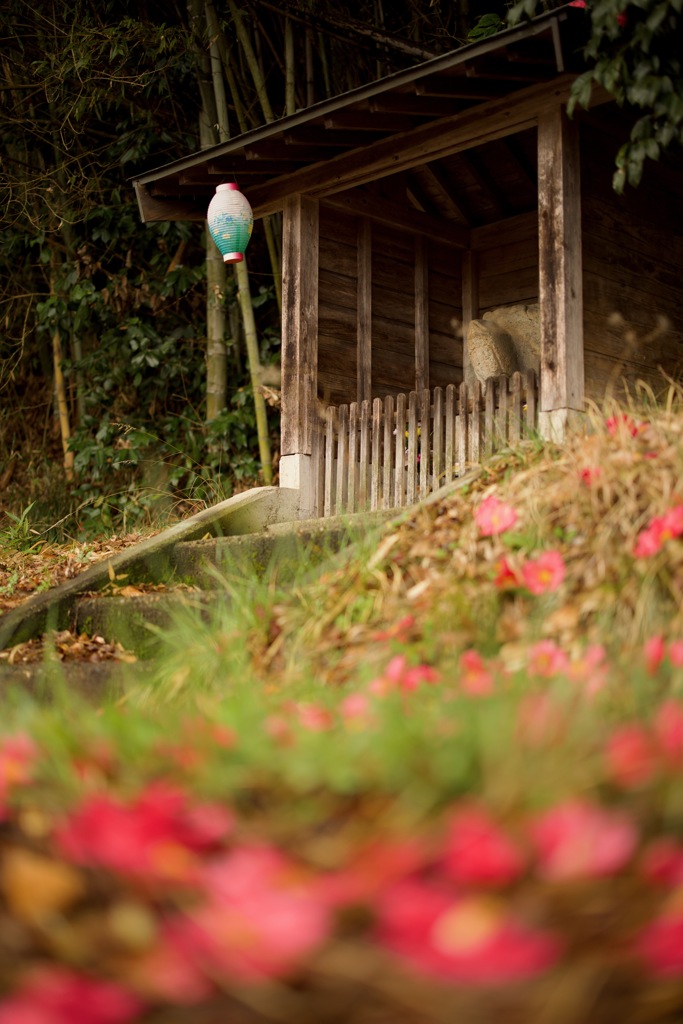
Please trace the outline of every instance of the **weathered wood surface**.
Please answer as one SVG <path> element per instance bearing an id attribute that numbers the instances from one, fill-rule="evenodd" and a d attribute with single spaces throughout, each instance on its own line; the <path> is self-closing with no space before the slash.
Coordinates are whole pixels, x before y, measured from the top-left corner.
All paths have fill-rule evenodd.
<path id="1" fill-rule="evenodd" d="M 480 384 L 451 386 L 385 398 L 327 409 L 314 449 L 319 492 L 315 514 L 324 516 L 368 510 L 389 509 L 414 504 L 456 478 L 496 450 L 519 441 L 537 428 L 537 384 L 533 371 L 489 380 L 484 391 Z"/>
<path id="2" fill-rule="evenodd" d="M 372 225 L 368 218 L 362 218 L 358 221 L 357 286 L 357 401 L 361 402 L 371 397 L 372 392 Z"/>
<path id="3" fill-rule="evenodd" d="M 293 196 L 286 201 L 283 217 L 283 261 L 282 381 L 281 454 L 310 454 L 312 450 L 312 435 L 317 399 L 318 333 L 318 287 L 319 241 L 318 201 L 301 196 Z"/>
<path id="4" fill-rule="evenodd" d="M 540 412 L 562 409 L 582 410 L 584 404 L 583 301 L 579 133 L 578 122 L 568 120 L 565 109 L 559 106 L 539 117 L 538 140 L 539 237 L 539 283 L 541 374 Z"/>

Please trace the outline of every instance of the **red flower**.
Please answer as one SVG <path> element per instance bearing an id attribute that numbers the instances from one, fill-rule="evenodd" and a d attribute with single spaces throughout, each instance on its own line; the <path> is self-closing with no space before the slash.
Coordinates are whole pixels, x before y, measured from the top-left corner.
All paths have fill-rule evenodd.
<path id="1" fill-rule="evenodd" d="M 651 519 L 647 527 L 638 534 L 633 554 L 637 557 L 650 557 L 658 552 L 666 541 L 680 537 L 683 533 L 683 505 L 676 505 L 661 516 L 656 516 Z"/>
<path id="2" fill-rule="evenodd" d="M 62 967 L 44 967 L 27 975 L 17 991 L 0 1004 L 0 1024 L 124 1024 L 139 1017 L 143 1008 L 139 1000 L 129 992 L 115 983 L 95 980 Z"/>
<path id="3" fill-rule="evenodd" d="M 650 675 L 654 675 L 660 665 L 664 659 L 666 651 L 663 637 L 659 635 L 655 635 L 646 641 L 643 648 L 645 659 L 646 669 Z"/>
<path id="4" fill-rule="evenodd" d="M 383 675 L 371 681 L 369 685 L 370 692 L 379 695 L 398 690 L 405 692 L 410 692 L 416 689 L 424 683 L 431 684 L 440 682 L 441 677 L 437 671 L 431 667 L 426 665 L 411 666 L 404 655 L 397 655 L 390 660 L 385 669 Z"/>
<path id="5" fill-rule="evenodd" d="M 661 837 L 652 841 L 642 854 L 640 869 L 645 878 L 651 882 L 657 884 L 677 887 L 683 885 L 683 846 L 675 840 L 669 837 Z"/>
<path id="6" fill-rule="evenodd" d="M 542 552 L 537 558 L 527 561 L 522 568 L 522 577 L 527 588 L 533 595 L 539 595 L 557 590 L 565 579 L 566 569 L 561 552 L 554 550 Z"/>
<path id="7" fill-rule="evenodd" d="M 463 692 L 471 696 L 480 697 L 490 695 L 494 689 L 494 674 L 487 666 L 481 655 L 475 649 L 468 649 L 461 654 L 459 661 L 460 674 L 459 679 L 459 684 Z"/>
<path id="8" fill-rule="evenodd" d="M 598 466 L 583 467 L 579 472 L 579 478 L 586 487 L 590 487 L 602 476 L 602 469 Z"/>
<path id="9" fill-rule="evenodd" d="M 531 828 L 531 835 L 537 848 L 540 876 L 552 881 L 563 881 L 581 878 L 595 878 L 612 875 L 622 869 L 630 859 L 637 842 L 636 830 L 629 818 L 615 811 L 606 810 L 579 800 L 559 805 L 539 817 Z"/>
<path id="10" fill-rule="evenodd" d="M 32 738 L 24 733 L 17 733 L 3 737 L 0 741 L 0 798 L 13 787 L 29 784 L 32 780 L 34 767 L 39 755 L 38 749 Z"/>
<path id="11" fill-rule="evenodd" d="M 626 789 L 637 788 L 651 781 L 658 771 L 659 763 L 658 753 L 648 731 L 639 724 L 621 726 L 613 732 L 606 745 L 605 756 L 609 775 L 616 783 Z"/>
<path id="12" fill-rule="evenodd" d="M 295 704 L 294 709 L 297 715 L 299 723 L 304 729 L 313 732 L 322 732 L 327 731 L 333 727 L 334 723 L 333 717 L 330 711 L 320 705 L 309 702 L 302 702 Z"/>
<path id="13" fill-rule="evenodd" d="M 498 562 L 496 567 L 497 573 L 493 583 L 499 590 L 507 587 L 519 586 L 521 582 L 519 574 L 510 564 L 506 557 L 502 557 Z"/>
<path id="14" fill-rule="evenodd" d="M 482 536 L 489 536 L 498 535 L 507 531 L 517 522 L 518 516 L 516 510 L 510 505 L 501 501 L 493 495 L 490 495 L 481 502 L 475 513 L 475 521 Z"/>
<path id="15" fill-rule="evenodd" d="M 548 933 L 531 930 L 514 918 L 505 905 L 489 896 L 455 898 L 447 891 L 416 881 L 405 881 L 388 890 L 378 909 L 378 925 L 377 936 L 379 943 L 420 972 L 462 984 L 493 984 L 535 977 L 557 962 L 560 952 L 558 942 Z"/>
<path id="16" fill-rule="evenodd" d="M 683 705 L 672 698 L 662 703 L 656 712 L 653 721 L 653 730 L 658 746 L 666 767 L 677 770 L 683 766 Z"/>
<path id="17" fill-rule="evenodd" d="M 188 913 L 182 926 L 182 944 L 196 963 L 203 967 L 210 978 L 223 976 L 247 981 L 282 976 L 326 940 L 331 928 L 329 909 L 319 898 L 307 878 L 277 851 L 267 847 L 244 847 L 203 868 L 202 877 L 207 903 Z"/>
<path id="18" fill-rule="evenodd" d="M 524 858 L 520 849 L 514 841 L 508 837 L 485 809 L 473 805 L 458 809 L 450 820 L 443 855 L 444 872 L 460 886 L 477 885 L 492 887 L 508 884 L 518 878 L 524 868 Z"/>
<path id="19" fill-rule="evenodd" d="M 635 943 L 636 951 L 654 974 L 663 977 L 672 977 L 683 975 L 683 912 L 679 909 L 664 913 L 642 929 Z"/>
<path id="20" fill-rule="evenodd" d="M 217 848 L 231 828 L 232 820 L 226 809 L 216 804 L 189 805 L 185 793 L 163 783 L 152 783 L 134 801 L 127 803 L 108 794 L 97 794 L 90 797 L 55 831 L 56 845 L 63 856 L 77 863 L 102 866 L 122 873 L 157 879 L 186 880 L 191 879 L 196 867 L 195 853 Z"/>
<path id="21" fill-rule="evenodd" d="M 619 415 L 607 418 L 605 422 L 606 429 L 611 436 L 628 435 L 635 437 L 647 427 L 647 424 L 637 422 L 627 414 L 624 413 Z"/>
<path id="22" fill-rule="evenodd" d="M 550 678 L 567 672 L 569 665 L 569 659 L 566 653 L 552 640 L 540 640 L 529 648 L 528 672 L 533 676 L 539 676 L 543 678 Z"/>

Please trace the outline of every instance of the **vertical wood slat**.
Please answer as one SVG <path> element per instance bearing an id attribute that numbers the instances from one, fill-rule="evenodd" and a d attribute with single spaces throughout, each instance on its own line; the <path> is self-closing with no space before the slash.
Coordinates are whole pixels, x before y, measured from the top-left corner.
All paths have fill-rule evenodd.
<path id="1" fill-rule="evenodd" d="M 337 452 L 336 497 L 335 506 L 337 515 L 348 511 L 348 479 L 349 457 L 349 409 L 347 404 L 341 404 L 338 410 L 338 435 Z"/>
<path id="2" fill-rule="evenodd" d="M 395 507 L 403 507 L 405 503 L 405 457 L 406 441 L 405 437 L 406 421 L 406 395 L 401 393 L 397 396 L 396 403 L 395 457 L 394 501 Z"/>
<path id="3" fill-rule="evenodd" d="M 324 516 L 331 516 L 334 511 L 334 484 L 335 430 L 336 408 L 331 406 L 326 409 L 325 444 L 325 470 L 324 493 Z"/>
<path id="4" fill-rule="evenodd" d="M 375 512 L 380 506 L 381 468 L 382 444 L 382 402 L 381 398 L 375 398 L 372 404 L 372 420 L 371 435 L 372 439 L 371 450 L 371 475 L 370 508 Z"/>
<path id="5" fill-rule="evenodd" d="M 533 370 L 529 369 L 526 373 L 526 429 L 530 434 L 537 429 L 537 383 L 536 376 Z"/>
<path id="6" fill-rule="evenodd" d="M 420 440 L 419 444 L 419 496 L 421 500 L 428 496 L 430 489 L 430 464 L 431 460 L 430 445 L 431 398 L 430 391 L 426 389 L 421 392 L 418 399 Z"/>
<path id="7" fill-rule="evenodd" d="M 312 437 L 311 468 L 313 483 L 313 501 L 312 514 L 317 518 L 324 516 L 324 469 L 325 463 L 324 436 L 321 422 L 317 420 Z"/>
<path id="8" fill-rule="evenodd" d="M 414 301 L 415 323 L 415 389 L 419 395 L 424 390 L 429 388 L 429 314 L 428 291 L 429 274 L 427 250 L 427 239 L 419 234 L 415 239 Z"/>
<path id="9" fill-rule="evenodd" d="M 512 401 L 510 413 L 510 420 L 508 434 L 508 439 L 512 444 L 520 441 L 522 434 L 522 377 L 520 372 L 516 370 L 513 374 L 510 382 Z"/>
<path id="10" fill-rule="evenodd" d="M 442 387 L 435 387 L 434 392 L 433 423 L 432 435 L 433 471 L 433 490 L 437 490 L 444 482 L 444 396 Z"/>
<path id="11" fill-rule="evenodd" d="M 393 502 L 392 477 L 395 459 L 394 451 L 397 438 L 398 427 L 394 420 L 394 403 L 393 396 L 385 396 L 384 407 L 384 428 L 383 461 L 382 504 L 382 509 L 391 509 Z"/>
<path id="12" fill-rule="evenodd" d="M 475 381 L 472 386 L 472 399 L 471 401 L 472 411 L 470 423 L 470 461 L 475 464 L 479 463 L 481 456 L 481 388 L 479 381 Z"/>
<path id="13" fill-rule="evenodd" d="M 456 386 L 452 384 L 446 387 L 446 413 L 445 436 L 445 464 L 444 483 L 450 483 L 455 475 L 455 466 L 457 458 L 456 441 Z"/>
<path id="14" fill-rule="evenodd" d="M 348 512 L 354 512 L 358 510 L 357 500 L 358 496 L 358 403 L 354 402 L 349 405 L 348 477 L 347 494 Z"/>
<path id="15" fill-rule="evenodd" d="M 498 394 L 498 406 L 496 420 L 496 448 L 504 447 L 507 441 L 508 419 L 508 379 L 504 376 L 500 376 L 496 378 L 496 386 Z"/>
<path id="16" fill-rule="evenodd" d="M 459 475 L 461 475 L 466 471 L 466 467 L 468 451 L 468 424 L 469 414 L 468 387 L 464 380 L 459 387 L 459 412 L 458 421 L 459 433 L 457 449 L 457 459 L 459 466 Z"/>
<path id="17" fill-rule="evenodd" d="M 409 395 L 408 406 L 408 442 L 407 447 L 408 451 L 407 458 L 408 463 L 407 470 L 406 499 L 408 505 L 414 504 L 417 499 L 417 461 L 418 447 L 417 424 L 417 392 L 411 391 Z"/>
<path id="18" fill-rule="evenodd" d="M 318 325 L 319 208 L 318 201 L 298 194 L 285 199 L 283 210 L 283 239 L 282 262 L 283 312 L 281 353 L 282 365 L 281 451 L 283 456 L 294 454 L 312 454 L 312 435 L 317 428 L 315 413 L 316 409 L 318 355 Z"/>
<path id="19" fill-rule="evenodd" d="M 487 380 L 485 387 L 484 440 L 484 455 L 487 457 L 491 456 L 494 450 L 495 438 L 495 386 L 493 378 Z"/>
<path id="20" fill-rule="evenodd" d="M 360 511 L 368 508 L 369 488 L 369 482 L 368 478 L 369 472 L 370 446 L 370 401 L 364 400 L 360 405 L 360 447 L 359 470 L 358 503 Z"/>
<path id="21" fill-rule="evenodd" d="M 372 346 L 371 342 L 372 322 L 372 224 L 368 218 L 360 218 L 358 224 L 357 249 L 357 401 L 370 400 L 372 395 Z"/>

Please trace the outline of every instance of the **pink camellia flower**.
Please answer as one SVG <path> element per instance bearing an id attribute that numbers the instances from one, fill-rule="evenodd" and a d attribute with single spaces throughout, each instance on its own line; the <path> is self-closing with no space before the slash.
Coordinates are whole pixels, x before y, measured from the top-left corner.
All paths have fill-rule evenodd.
<path id="1" fill-rule="evenodd" d="M 528 560 L 522 567 L 522 577 L 525 585 L 532 594 L 537 595 L 555 591 L 561 586 L 566 574 L 566 567 L 562 554 L 554 549 L 543 552 L 534 559 Z"/>
<path id="2" fill-rule="evenodd" d="M 226 809 L 216 804 L 189 804 L 187 795 L 180 790 L 162 783 L 151 783 L 134 801 L 126 802 L 107 793 L 97 793 L 87 798 L 55 831 L 56 846 L 63 857 L 80 864 L 101 866 L 123 873 L 151 879 L 186 881 L 192 878 L 196 869 L 196 854 L 218 849 L 232 826 L 232 817 Z"/>
<path id="3" fill-rule="evenodd" d="M 615 811 L 606 810 L 581 800 L 574 800 L 559 805 L 542 814 L 531 826 L 530 833 L 537 849 L 539 874 L 547 880 L 558 882 L 576 879 L 605 877 L 620 871 L 630 859 L 636 846 L 637 836 L 635 827 L 629 818 Z"/>
<path id="4" fill-rule="evenodd" d="M 482 536 L 490 536 L 502 534 L 513 527 L 517 521 L 518 515 L 515 509 L 510 505 L 501 501 L 494 495 L 490 495 L 481 502 L 475 513 L 475 521 Z"/>
<path id="5" fill-rule="evenodd" d="M 671 666 L 675 668 L 679 668 L 683 667 L 683 640 L 676 640 L 669 643 L 668 656 Z"/>
<path id="6" fill-rule="evenodd" d="M 16 992 L 0 1002 L 0 1024 L 125 1024 L 138 1018 L 142 1014 L 143 1006 L 139 999 L 119 985 L 112 982 L 96 980 L 62 967 L 42 967 L 27 974 Z"/>
<path id="7" fill-rule="evenodd" d="M 411 666 L 404 655 L 397 655 L 390 660 L 381 676 L 371 681 L 368 687 L 372 694 L 381 695 L 394 691 L 410 692 L 418 688 L 423 684 L 432 684 L 440 682 L 441 676 L 432 666 L 423 665 Z"/>
<path id="8" fill-rule="evenodd" d="M 635 951 L 654 975 L 665 978 L 670 978 L 683 975 L 683 911 L 675 906 L 671 909 L 665 909 L 662 914 L 643 928 L 635 941 Z"/>
<path id="9" fill-rule="evenodd" d="M 295 709 L 298 719 L 300 725 L 305 729 L 312 732 L 322 732 L 330 730 L 334 724 L 334 720 L 330 711 L 326 707 L 309 702 L 300 702 L 295 705 Z"/>
<path id="10" fill-rule="evenodd" d="M 27 785 L 32 779 L 34 767 L 39 755 L 37 746 L 31 737 L 24 733 L 18 733 L 4 736 L 0 741 L 0 794 L 15 786 Z"/>
<path id="11" fill-rule="evenodd" d="M 254 846 L 241 848 L 205 866 L 202 872 L 205 903 L 188 911 L 182 925 L 182 946 L 197 964 L 203 967 L 209 977 L 255 981 L 283 976 L 328 938 L 331 927 L 330 908 L 321 900 L 310 880 L 279 852 L 269 847 Z"/>
<path id="12" fill-rule="evenodd" d="M 635 437 L 647 427 L 647 424 L 635 421 L 632 417 L 625 413 L 605 419 L 605 424 L 607 431 L 611 436 L 628 435 Z"/>
<path id="13" fill-rule="evenodd" d="M 643 852 L 640 863 L 641 874 L 649 881 L 654 884 L 677 887 L 683 886 L 683 846 L 671 837 L 665 836 L 653 840 Z"/>
<path id="14" fill-rule="evenodd" d="M 493 582 L 495 587 L 499 589 L 503 589 L 509 587 L 517 587 L 522 583 L 519 574 L 511 565 L 506 557 L 502 557 L 498 562 L 496 568 L 496 575 Z"/>
<path id="15" fill-rule="evenodd" d="M 605 749 L 605 760 L 609 777 L 625 790 L 639 788 L 653 780 L 659 769 L 659 760 L 658 753 L 649 731 L 642 726 L 636 723 L 622 726 L 614 731 L 607 742 Z"/>
<path id="16" fill-rule="evenodd" d="M 407 880 L 386 891 L 377 908 L 377 941 L 384 947 L 419 972 L 462 984 L 486 985 L 536 977 L 559 959 L 560 947 L 556 939 L 546 932 L 532 930 L 517 920 L 503 903 L 487 895 L 454 898 L 451 893 L 423 882 Z"/>
<path id="17" fill-rule="evenodd" d="M 643 647 L 646 669 L 650 675 L 654 675 L 666 656 L 666 649 L 664 640 L 661 635 L 655 635 L 647 640 Z"/>
<path id="18" fill-rule="evenodd" d="M 449 820 L 442 856 L 443 871 L 459 885 L 466 886 L 472 885 L 490 887 L 505 885 L 517 879 L 524 870 L 524 857 L 519 847 L 494 820 L 485 808 L 472 805 L 459 808 Z"/>
<path id="19" fill-rule="evenodd" d="M 569 666 L 569 659 L 566 653 L 553 640 L 540 640 L 529 648 L 527 668 L 530 675 L 545 678 L 549 678 L 566 673 Z"/>
<path id="20" fill-rule="evenodd" d="M 519 704 L 517 720 L 517 731 L 522 742 L 529 746 L 536 747 L 550 744 L 558 741 L 566 729 L 567 722 L 566 713 L 563 707 L 547 693 L 527 694 Z"/>
<path id="21" fill-rule="evenodd" d="M 669 540 L 677 538 L 683 535 L 683 505 L 677 505 L 670 509 L 662 515 L 653 517 L 646 528 L 639 533 L 634 549 L 634 556 L 639 557 L 650 557 L 660 551 L 663 545 Z"/>
<path id="22" fill-rule="evenodd" d="M 475 649 L 468 649 L 461 654 L 459 661 L 459 685 L 462 691 L 470 696 L 478 697 L 489 696 L 494 690 L 495 684 L 494 675 L 480 654 Z"/>
<path id="23" fill-rule="evenodd" d="M 600 644 L 590 644 L 582 654 L 571 661 L 566 671 L 566 675 L 570 680 L 582 684 L 585 694 L 591 698 L 606 687 L 609 678 L 610 668 L 607 659 L 607 652 L 604 646 Z"/>
<path id="24" fill-rule="evenodd" d="M 677 770 L 683 767 L 683 705 L 676 700 L 668 699 L 662 703 L 655 713 L 653 720 L 653 733 L 665 767 L 669 769 Z"/>

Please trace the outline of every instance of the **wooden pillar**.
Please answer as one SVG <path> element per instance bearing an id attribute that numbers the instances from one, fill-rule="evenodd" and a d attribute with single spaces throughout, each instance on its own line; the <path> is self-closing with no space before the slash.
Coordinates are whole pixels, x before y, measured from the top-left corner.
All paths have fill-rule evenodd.
<path id="1" fill-rule="evenodd" d="M 311 460 L 317 401 L 319 221 L 318 201 L 296 194 L 286 200 L 283 209 L 283 239 L 282 272 L 283 278 L 281 447 L 280 486 L 298 489 L 301 495 L 301 515 L 305 518 L 311 511 L 314 499 Z"/>
<path id="2" fill-rule="evenodd" d="M 563 107 L 559 107 L 539 118 L 538 135 L 539 265 L 540 343 L 541 347 L 539 425 L 542 436 L 562 440 L 568 421 L 584 408 L 583 302 L 579 139 L 577 122 L 569 120 Z"/>
<path id="3" fill-rule="evenodd" d="M 472 374 L 467 343 L 467 335 L 470 323 L 479 316 L 479 282 L 478 251 L 469 248 L 462 253 L 462 332 L 463 354 L 463 380 L 469 383 L 474 379 Z"/>
<path id="4" fill-rule="evenodd" d="M 372 399 L 372 227 L 370 219 L 362 217 L 358 222 L 357 249 L 357 401 L 359 405 L 364 401 Z"/>
<path id="5" fill-rule="evenodd" d="M 418 393 L 429 388 L 429 306 L 428 285 L 429 277 L 427 243 L 425 237 L 421 235 L 415 237 L 415 278 L 414 282 L 415 296 L 415 388 Z"/>

